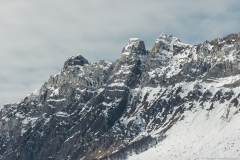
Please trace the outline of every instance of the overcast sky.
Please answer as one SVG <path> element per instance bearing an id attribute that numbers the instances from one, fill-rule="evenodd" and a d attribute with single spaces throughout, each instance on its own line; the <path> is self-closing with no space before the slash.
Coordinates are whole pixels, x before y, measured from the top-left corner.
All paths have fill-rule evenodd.
<path id="1" fill-rule="evenodd" d="M 197 1 L 191 0 L 171 0 L 167 1 L 163 0 L 123 0 L 119 1 L 107 0 L 43 0 L 39 1 L 33 0 L 2 0 L 0 3 L 0 101 L 0 108 L 4 104 L 18 102 L 29 93 L 41 87 L 44 82 L 48 80 L 49 76 L 53 74 L 58 73 L 69 56 L 80 54 L 91 62 L 95 62 L 104 59 L 112 62 L 119 58 L 122 49 L 127 43 L 129 38 L 139 38 L 144 40 L 147 49 L 149 49 L 161 33 L 170 34 L 180 39 L 183 43 L 196 44 L 219 37 L 225 36 L 231 33 L 236 33 L 240 32 L 240 0 L 216 0 L 212 1 L 206 0 Z"/>

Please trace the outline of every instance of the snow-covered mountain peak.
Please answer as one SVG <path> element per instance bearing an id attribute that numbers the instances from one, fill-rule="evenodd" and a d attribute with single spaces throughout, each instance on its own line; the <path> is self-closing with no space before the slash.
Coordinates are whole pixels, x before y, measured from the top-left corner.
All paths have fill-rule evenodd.
<path id="1" fill-rule="evenodd" d="M 145 54 L 146 52 L 145 45 L 143 41 L 138 38 L 130 38 L 128 44 L 124 47 L 122 51 L 122 55 L 129 55 L 134 53 L 139 54 Z"/>
<path id="2" fill-rule="evenodd" d="M 131 38 L 130 37 L 129 42 L 128 44 L 131 45 L 132 44 L 133 45 L 140 42 L 142 40 L 139 38 Z"/>
<path id="3" fill-rule="evenodd" d="M 177 38 L 171 35 L 168 35 L 164 33 L 160 34 L 160 35 L 157 39 L 157 41 L 164 41 L 166 43 L 176 43 L 181 41 Z"/>
<path id="4" fill-rule="evenodd" d="M 202 159 L 206 157 L 213 158 L 217 156 L 235 158 L 239 157 L 240 140 L 239 135 L 240 108 L 240 38 L 239 34 L 232 34 L 222 38 L 204 42 L 194 46 L 182 43 L 174 36 L 161 34 L 154 45 L 151 52 L 146 51 L 144 42 L 138 38 L 131 38 L 123 49 L 121 58 L 112 63 L 102 60 L 91 64 L 81 55 L 71 57 L 65 62 L 64 67 L 59 73 L 50 77 L 39 90 L 29 94 L 19 103 L 5 105 L 0 112 L 0 159 L 8 160 L 17 159 L 33 160 L 38 159 L 66 159 L 70 160 L 81 159 L 85 160 L 90 159 L 120 159 Z"/>
<path id="5" fill-rule="evenodd" d="M 157 43 L 161 42 L 166 44 L 170 46 L 173 46 L 175 44 L 179 44 L 181 42 L 178 38 L 171 35 L 168 35 L 164 33 L 163 33 L 157 38 L 156 43 Z"/>
<path id="6" fill-rule="evenodd" d="M 163 51 L 169 52 L 173 52 L 174 50 L 174 46 L 176 46 L 178 48 L 185 48 L 190 45 L 182 43 L 181 42 L 178 38 L 171 36 L 173 35 L 168 35 L 164 33 L 163 33 L 157 38 L 156 42 L 155 42 L 150 50 L 150 51 L 155 53 L 159 53 Z"/>
<path id="7" fill-rule="evenodd" d="M 89 64 L 89 62 L 81 55 L 76 55 L 78 56 L 73 56 L 68 58 L 68 59 L 64 64 L 64 68 L 67 68 L 69 66 L 76 66 L 74 65 L 84 66 L 85 64 Z"/>

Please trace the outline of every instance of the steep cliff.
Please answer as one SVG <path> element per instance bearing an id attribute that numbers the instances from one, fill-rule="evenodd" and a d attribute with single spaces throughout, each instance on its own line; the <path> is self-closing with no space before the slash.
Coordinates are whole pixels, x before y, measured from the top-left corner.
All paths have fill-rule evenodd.
<path id="1" fill-rule="evenodd" d="M 4 106 L 0 113 L 0 159 L 8 160 L 57 159 L 118 159 L 145 158 L 141 155 L 152 153 L 152 160 L 159 156 L 170 159 L 183 157 L 187 159 L 196 158 L 206 155 L 211 157 L 218 152 L 228 156 L 240 156 L 238 148 L 240 148 L 240 127 L 234 124 L 240 121 L 240 108 L 239 104 L 240 92 L 240 34 L 231 34 L 223 38 L 219 38 L 196 45 L 183 44 L 179 39 L 170 35 L 161 34 L 149 51 L 145 49 L 144 42 L 137 38 L 131 38 L 128 43 L 123 49 L 119 59 L 112 63 L 102 60 L 96 63 L 89 63 L 82 55 L 73 56 L 66 61 L 63 68 L 58 74 L 50 76 L 49 80 L 38 90 L 28 95 L 18 104 L 9 104 Z M 217 149 L 206 150 L 203 146 Z M 226 149 L 226 143 L 232 144 Z M 188 146 L 183 142 L 189 142 Z M 218 140 L 214 137 L 219 135 Z"/>

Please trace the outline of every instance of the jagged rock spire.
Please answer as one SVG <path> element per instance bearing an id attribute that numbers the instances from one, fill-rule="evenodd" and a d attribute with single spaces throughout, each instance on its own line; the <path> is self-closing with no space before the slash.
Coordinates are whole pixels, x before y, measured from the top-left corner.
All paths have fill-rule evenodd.
<path id="1" fill-rule="evenodd" d="M 73 66 L 77 65 L 84 66 L 85 64 L 89 64 L 89 63 L 83 56 L 79 55 L 71 57 L 64 63 L 64 68 L 67 68 L 69 66 Z"/>
<path id="2" fill-rule="evenodd" d="M 169 35 L 162 33 L 157 39 L 156 41 L 150 50 L 152 52 L 158 53 L 159 52 L 162 50 L 171 51 L 173 50 L 173 45 L 180 43 L 180 40 L 178 38 L 174 37 L 171 35 Z"/>
<path id="3" fill-rule="evenodd" d="M 145 54 L 146 52 L 145 45 L 143 41 L 138 38 L 130 38 L 128 44 L 124 47 L 122 51 L 122 55 L 129 55 L 134 53 L 139 54 Z"/>

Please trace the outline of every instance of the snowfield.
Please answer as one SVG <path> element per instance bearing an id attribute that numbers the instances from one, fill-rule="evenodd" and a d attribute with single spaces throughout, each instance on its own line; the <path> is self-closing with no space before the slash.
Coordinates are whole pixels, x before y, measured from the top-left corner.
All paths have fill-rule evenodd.
<path id="1" fill-rule="evenodd" d="M 219 104 L 218 108 L 213 109 L 209 112 L 203 109 L 199 109 L 193 112 L 185 112 L 184 119 L 176 123 L 166 134 L 167 138 L 160 142 L 155 147 L 151 148 L 144 152 L 139 154 L 133 154 L 127 158 L 130 160 L 155 160 L 159 159 L 170 160 L 194 160 L 207 159 L 240 159 L 240 116 L 239 114 L 233 115 L 228 119 L 224 119 L 223 116 L 228 107 Z"/>

